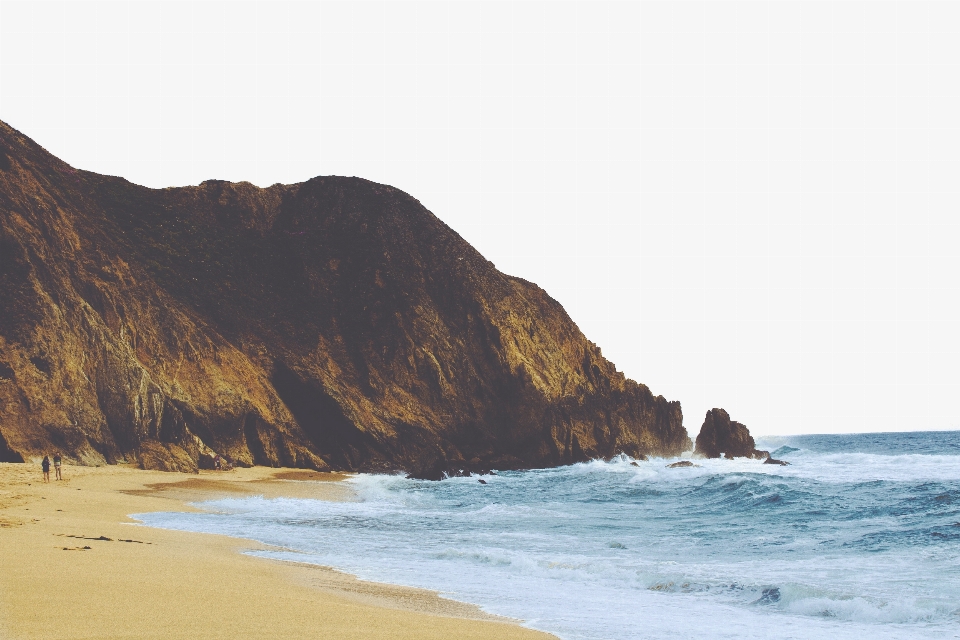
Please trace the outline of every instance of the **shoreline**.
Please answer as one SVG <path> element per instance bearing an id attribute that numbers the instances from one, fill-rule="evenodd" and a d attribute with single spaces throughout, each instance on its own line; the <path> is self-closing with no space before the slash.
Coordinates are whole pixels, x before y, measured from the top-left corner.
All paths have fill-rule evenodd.
<path id="1" fill-rule="evenodd" d="M 37 464 L 0 463 L 0 566 L 0 638 L 189 638 L 306 637 L 426 639 L 455 637 L 545 640 L 556 636 L 522 627 L 515 621 L 485 613 L 479 607 L 444 598 L 434 591 L 365 581 L 328 567 L 260 557 L 243 552 L 276 548 L 249 539 L 155 528 L 139 524 L 129 514 L 162 511 L 195 511 L 188 503 L 228 496 L 255 495 L 340 500 L 350 499 L 352 491 L 339 481 L 348 476 L 291 469 L 254 468 L 186 474 L 146 471 L 124 466 L 94 467 L 64 466 L 65 481 L 44 483 Z"/>

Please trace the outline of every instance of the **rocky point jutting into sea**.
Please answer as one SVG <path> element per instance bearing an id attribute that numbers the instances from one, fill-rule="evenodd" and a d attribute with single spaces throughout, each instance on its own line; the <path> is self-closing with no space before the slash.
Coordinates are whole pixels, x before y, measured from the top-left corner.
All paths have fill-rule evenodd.
<path id="1" fill-rule="evenodd" d="M 502 273 L 414 198 L 397 189 L 356 178 L 318 177 L 303 183 L 259 188 L 248 183 L 208 181 L 198 186 L 155 190 L 70 167 L 12 128 L 0 122 L 0 461 L 16 461 L 58 448 L 79 464 L 136 462 L 145 468 L 194 471 L 202 454 L 217 452 L 239 463 L 353 470 L 408 470 L 419 477 L 440 478 L 444 472 L 552 466 L 620 453 L 674 455 L 691 448 L 679 406 L 622 375 L 576 327 L 559 303 L 534 284 Z"/>

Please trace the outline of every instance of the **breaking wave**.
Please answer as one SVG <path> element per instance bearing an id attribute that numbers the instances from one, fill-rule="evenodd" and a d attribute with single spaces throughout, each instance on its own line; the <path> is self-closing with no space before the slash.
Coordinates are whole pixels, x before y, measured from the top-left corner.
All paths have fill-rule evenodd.
<path id="1" fill-rule="evenodd" d="M 348 481 L 356 491 L 356 501 L 340 503 L 298 499 L 233 498 L 204 503 L 205 513 L 147 513 L 138 516 L 146 525 L 253 538 L 279 548 L 260 555 L 333 566 L 368 579 L 429 588 L 571 640 L 619 638 L 928 638 L 954 637 L 960 630 L 960 432 L 773 438 L 757 443 L 792 463 L 784 468 L 751 460 L 698 460 L 695 467 L 666 468 L 672 460 L 635 461 L 625 456 L 552 469 L 490 475 L 433 482 L 409 480 L 399 476 L 362 475 Z"/>

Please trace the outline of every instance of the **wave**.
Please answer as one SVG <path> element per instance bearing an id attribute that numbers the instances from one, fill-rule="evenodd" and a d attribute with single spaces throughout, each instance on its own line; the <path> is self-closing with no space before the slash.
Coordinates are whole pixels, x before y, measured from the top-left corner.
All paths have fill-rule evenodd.
<path id="1" fill-rule="evenodd" d="M 792 447 L 785 445 L 778 448 L 771 453 L 771 457 L 777 458 L 782 457 L 794 452 L 800 451 L 799 448 Z"/>
<path id="2" fill-rule="evenodd" d="M 481 605 L 492 613 L 531 620 L 531 625 L 558 634 L 563 640 L 664 637 L 757 637 L 850 638 L 951 637 L 956 629 L 960 596 L 960 456 L 928 444 L 914 447 L 877 450 L 874 443 L 850 454 L 810 440 L 780 442 L 792 465 L 783 468 L 751 460 L 696 460 L 696 467 L 667 468 L 677 458 L 640 461 L 624 456 L 560 468 L 484 475 L 487 485 L 469 477 L 436 482 L 409 480 L 400 476 L 360 475 L 347 480 L 356 492 L 356 502 L 333 503 L 299 499 L 230 498 L 203 504 L 207 513 L 145 514 L 139 517 L 147 524 L 253 538 L 281 549 L 260 555 L 333 566 L 369 579 L 436 589 L 453 598 Z"/>

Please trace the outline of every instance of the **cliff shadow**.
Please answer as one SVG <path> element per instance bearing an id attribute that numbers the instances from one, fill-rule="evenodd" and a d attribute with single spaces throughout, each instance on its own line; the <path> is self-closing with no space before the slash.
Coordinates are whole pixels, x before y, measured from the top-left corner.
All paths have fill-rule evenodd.
<path id="1" fill-rule="evenodd" d="M 7 443 L 1 432 L 0 435 L 0 462 L 17 463 L 23 463 L 24 459 L 22 455 L 10 448 Z"/>
<path id="2" fill-rule="evenodd" d="M 362 461 L 368 458 L 370 449 L 363 436 L 354 424 L 345 414 L 339 403 L 325 391 L 319 381 L 303 379 L 283 363 L 277 363 L 270 381 L 281 399 L 293 415 L 299 426 L 321 456 L 327 459 L 332 466 L 354 471 Z"/>

